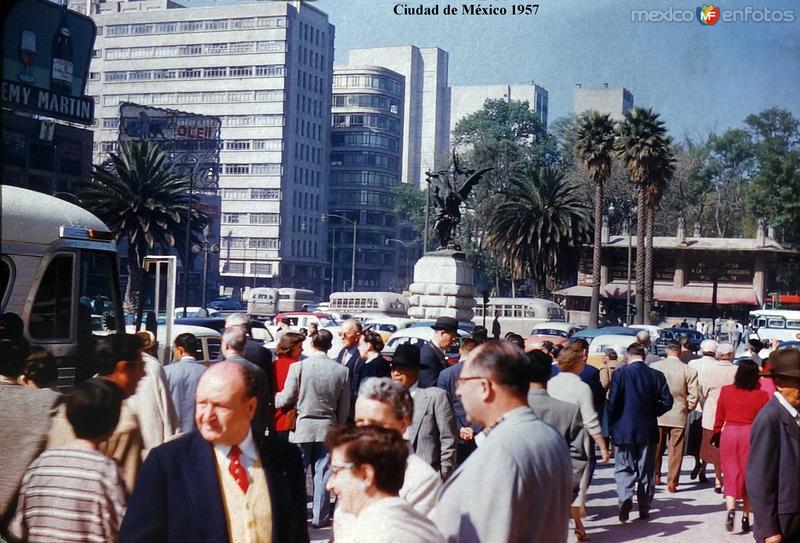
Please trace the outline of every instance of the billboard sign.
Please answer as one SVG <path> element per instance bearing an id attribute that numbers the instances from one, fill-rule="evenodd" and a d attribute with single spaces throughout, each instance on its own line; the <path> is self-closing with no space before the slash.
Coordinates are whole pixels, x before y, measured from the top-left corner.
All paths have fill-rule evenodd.
<path id="1" fill-rule="evenodd" d="M 90 18 L 46 0 L 17 0 L 5 21 L 3 31 L 3 63 L 2 100 L 5 107 L 29 112 L 48 117 L 89 125 L 93 122 L 94 102 L 84 95 L 96 32 L 96 26 Z"/>
<path id="2" fill-rule="evenodd" d="M 176 170 L 182 175 L 193 175 L 196 187 L 200 189 L 216 190 L 219 173 L 219 153 L 221 145 L 221 121 L 219 117 L 203 115 L 175 110 L 145 106 L 128 102 L 120 103 L 119 142 L 147 140 L 157 144 L 160 149 L 167 154 Z"/>

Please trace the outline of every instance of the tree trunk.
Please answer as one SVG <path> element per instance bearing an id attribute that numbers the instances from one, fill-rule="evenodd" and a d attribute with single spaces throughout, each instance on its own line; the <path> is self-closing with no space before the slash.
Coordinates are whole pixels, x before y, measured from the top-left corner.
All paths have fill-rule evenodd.
<path id="1" fill-rule="evenodd" d="M 645 248 L 646 226 L 645 194 L 643 184 L 637 185 L 637 230 L 636 261 L 636 289 L 635 294 L 636 314 L 634 320 L 634 324 L 644 324 L 644 301 L 645 279 Z"/>
<path id="2" fill-rule="evenodd" d="M 128 279 L 124 299 L 124 310 L 125 314 L 136 314 L 141 304 L 141 296 L 143 280 L 143 275 L 141 266 L 141 262 L 138 261 L 137 252 L 129 240 L 127 253 L 128 263 Z"/>
<path id="3" fill-rule="evenodd" d="M 601 274 L 602 236 L 602 206 L 603 186 L 602 179 L 595 184 L 594 232 L 593 257 L 592 264 L 592 290 L 589 321 L 589 327 L 597 327 L 599 319 L 600 290 Z"/>
<path id="4" fill-rule="evenodd" d="M 644 315 L 643 313 L 644 324 L 651 324 L 650 314 L 652 309 L 653 300 L 654 284 L 653 249 L 654 217 L 654 206 L 648 205 L 646 212 L 646 226 L 645 249 L 645 280 L 644 303 Z"/>

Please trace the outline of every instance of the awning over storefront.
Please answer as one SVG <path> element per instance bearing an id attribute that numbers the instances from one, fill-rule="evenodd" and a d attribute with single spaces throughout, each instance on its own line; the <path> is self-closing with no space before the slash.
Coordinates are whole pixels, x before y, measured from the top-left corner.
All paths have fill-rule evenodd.
<path id="1" fill-rule="evenodd" d="M 654 285 L 654 298 L 659 302 L 712 303 L 713 286 L 688 286 L 680 288 L 663 285 Z M 719 286 L 717 290 L 717 303 L 727 305 L 759 305 L 755 290 L 751 287 L 741 287 Z M 601 298 L 626 299 L 627 289 L 627 284 L 610 283 L 601 289 Z M 566 288 L 555 292 L 553 294 L 568 297 L 591 297 L 591 287 L 581 285 Z M 631 297 L 635 297 L 635 285 L 632 285 Z"/>

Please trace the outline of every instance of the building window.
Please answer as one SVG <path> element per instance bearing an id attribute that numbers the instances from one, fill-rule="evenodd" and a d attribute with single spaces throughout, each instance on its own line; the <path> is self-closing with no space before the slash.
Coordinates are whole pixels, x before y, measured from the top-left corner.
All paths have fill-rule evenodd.
<path id="1" fill-rule="evenodd" d="M 225 236 L 221 238 L 221 246 L 224 248 L 238 249 L 242 249 L 246 247 L 246 238 L 242 237 L 233 237 Z"/>
<path id="2" fill-rule="evenodd" d="M 110 129 L 114 129 L 118 128 L 119 124 L 119 119 L 117 118 L 104 118 L 102 121 L 102 127 L 105 128 Z"/>
<path id="3" fill-rule="evenodd" d="M 228 262 L 227 265 L 227 269 L 225 273 L 236 274 L 244 274 L 245 263 L 241 262 Z"/>
<path id="4" fill-rule="evenodd" d="M 241 66 L 237 67 L 230 67 L 230 77 L 247 77 L 252 76 L 253 70 L 252 66 Z"/>
<path id="5" fill-rule="evenodd" d="M 205 68 L 203 71 L 203 76 L 207 78 L 222 78 L 227 76 L 227 71 L 228 71 L 226 67 L 215 67 L 211 68 Z M 199 68 L 197 71 L 199 72 Z"/>
<path id="6" fill-rule="evenodd" d="M 281 196 L 281 189 L 275 189 L 253 188 L 255 189 L 250 189 L 251 193 L 251 199 L 266 200 L 280 200 Z"/>
<path id="7" fill-rule="evenodd" d="M 285 71 L 283 65 L 268 65 L 264 66 L 255 66 L 255 75 L 263 77 L 280 77 L 284 76 Z"/>
<path id="8" fill-rule="evenodd" d="M 248 248 L 265 249 L 279 249 L 279 242 L 278 238 L 248 238 Z"/>
<path id="9" fill-rule="evenodd" d="M 251 148 L 251 144 L 250 140 L 225 140 L 225 150 L 248 150 Z"/>
<path id="10" fill-rule="evenodd" d="M 251 273 L 255 275 L 272 275 L 272 263 L 251 263 Z"/>
<path id="11" fill-rule="evenodd" d="M 224 173 L 228 175 L 245 175 L 250 173 L 250 164 L 224 164 Z"/>
<path id="12" fill-rule="evenodd" d="M 245 200 L 250 199 L 250 189 L 244 188 L 229 189 L 222 189 L 222 200 Z"/>
<path id="13" fill-rule="evenodd" d="M 250 213 L 250 224 L 270 224 L 275 225 L 280 224 L 280 215 L 276 213 Z"/>
<path id="14" fill-rule="evenodd" d="M 222 224 L 237 224 L 244 223 L 248 215 L 244 213 L 222 213 Z"/>

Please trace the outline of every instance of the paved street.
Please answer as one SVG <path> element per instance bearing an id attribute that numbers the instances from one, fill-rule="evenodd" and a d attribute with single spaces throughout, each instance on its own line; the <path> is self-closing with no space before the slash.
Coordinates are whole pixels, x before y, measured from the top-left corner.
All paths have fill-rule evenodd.
<path id="1" fill-rule="evenodd" d="M 591 542 L 600 543 L 643 542 L 666 543 L 685 543 L 690 540 L 699 543 L 749 543 L 753 541 L 752 535 L 740 534 L 741 514 L 737 514 L 734 532 L 729 533 L 724 530 L 725 515 L 722 497 L 713 492 L 712 469 L 708 469 L 709 483 L 704 486 L 688 479 L 693 463 L 693 459 L 685 459 L 678 494 L 666 493 L 666 485 L 658 486 L 650 518 L 648 522 L 638 521 L 636 508 L 631 514 L 631 520 L 622 526 L 617 519 L 618 510 L 612 464 L 598 466 L 590 491 L 587 516 L 584 521 Z M 311 542 L 324 542 L 329 540 L 331 533 L 330 528 L 323 530 L 311 530 Z M 569 543 L 576 542 L 574 534 L 570 531 Z"/>

